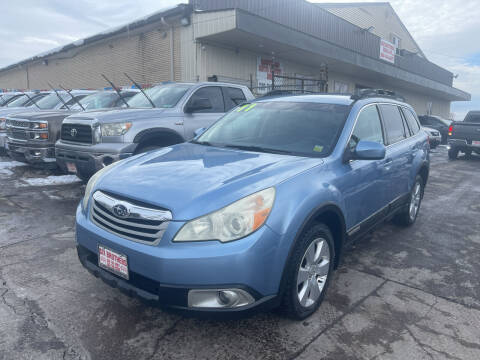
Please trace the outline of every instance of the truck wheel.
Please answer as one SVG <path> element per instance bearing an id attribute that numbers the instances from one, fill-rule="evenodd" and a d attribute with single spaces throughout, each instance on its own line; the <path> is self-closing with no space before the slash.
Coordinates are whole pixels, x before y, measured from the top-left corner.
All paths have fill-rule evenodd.
<path id="1" fill-rule="evenodd" d="M 464 152 L 467 158 L 470 158 L 472 154 L 472 150 L 468 150 L 464 151 Z"/>
<path id="2" fill-rule="evenodd" d="M 79 170 L 77 170 L 76 176 L 82 180 L 82 182 L 86 184 L 89 180 L 93 174 L 83 172 Z"/>
<path id="3" fill-rule="evenodd" d="M 448 150 L 448 156 L 450 160 L 456 160 L 458 156 L 459 150 L 454 148 L 450 148 L 452 149 Z"/>
<path id="4" fill-rule="evenodd" d="M 325 296 L 333 270 L 335 255 L 333 237 L 329 229 L 325 224 L 320 223 L 312 226 L 303 234 L 295 246 L 292 256 L 288 262 L 285 274 L 286 278 L 286 283 L 281 306 L 281 310 L 290 317 L 299 320 L 304 319 L 316 311 L 322 302 Z"/>
<path id="5" fill-rule="evenodd" d="M 407 206 L 397 215 L 393 219 L 396 224 L 405 227 L 410 226 L 414 224 L 417 218 L 420 208 L 421 202 L 423 198 L 424 188 L 424 183 L 423 178 L 418 174 L 416 178 L 411 192 L 408 199 Z"/>

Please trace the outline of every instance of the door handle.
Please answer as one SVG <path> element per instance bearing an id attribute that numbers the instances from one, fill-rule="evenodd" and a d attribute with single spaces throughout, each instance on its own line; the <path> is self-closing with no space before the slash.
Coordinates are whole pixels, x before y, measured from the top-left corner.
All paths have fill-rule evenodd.
<path id="1" fill-rule="evenodd" d="M 185 123 L 183 121 L 179 121 L 174 123 L 176 125 L 182 125 Z"/>
<path id="2" fill-rule="evenodd" d="M 390 158 L 388 158 L 387 160 L 386 158 L 385 165 L 388 165 L 392 163 L 394 161 Z"/>

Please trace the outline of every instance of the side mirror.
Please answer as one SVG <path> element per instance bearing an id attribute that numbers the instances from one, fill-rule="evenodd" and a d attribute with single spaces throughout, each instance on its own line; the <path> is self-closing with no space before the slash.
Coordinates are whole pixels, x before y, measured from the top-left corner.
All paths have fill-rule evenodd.
<path id="1" fill-rule="evenodd" d="M 368 141 L 360 141 L 355 148 L 351 158 L 354 160 L 380 160 L 385 158 L 386 150 L 384 145 L 376 142 Z"/>
<path id="2" fill-rule="evenodd" d="M 203 127 L 201 128 L 200 128 L 194 131 L 195 138 L 199 136 L 205 132 L 206 130 L 207 129 Z"/>
<path id="3" fill-rule="evenodd" d="M 184 112 L 191 113 L 199 111 L 212 109 L 212 105 L 209 99 L 207 98 L 194 98 L 189 101 Z"/>

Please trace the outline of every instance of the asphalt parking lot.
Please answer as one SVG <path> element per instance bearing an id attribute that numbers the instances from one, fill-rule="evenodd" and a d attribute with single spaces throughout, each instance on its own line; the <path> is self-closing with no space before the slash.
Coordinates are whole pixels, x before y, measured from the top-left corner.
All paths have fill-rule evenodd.
<path id="1" fill-rule="evenodd" d="M 291 321 L 274 312 L 259 314 L 246 319 L 223 321 L 191 318 L 149 307 L 110 288 L 83 269 L 76 257 L 74 238 L 74 212 L 85 188 L 72 176 L 62 176 L 51 172 L 33 169 L 0 156 L 0 359 L 295 359 L 480 359 L 480 209 L 480 157 L 448 161 L 445 147 L 432 151 L 431 174 L 416 226 L 406 229 L 386 224 L 369 237 L 358 242 L 348 251 L 320 310 L 304 322 Z"/>

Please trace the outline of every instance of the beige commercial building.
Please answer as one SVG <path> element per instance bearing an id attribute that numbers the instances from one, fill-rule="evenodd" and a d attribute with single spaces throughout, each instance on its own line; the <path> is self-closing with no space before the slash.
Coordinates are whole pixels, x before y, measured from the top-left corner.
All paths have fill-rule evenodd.
<path id="1" fill-rule="evenodd" d="M 70 88 L 102 88 L 108 86 L 99 74 L 104 74 L 118 85 L 130 85 L 124 73 L 146 85 L 170 81 L 195 81 L 218 80 L 245 84 L 260 95 L 272 90 L 305 91 L 321 91 L 349 93 L 365 87 L 390 89 L 404 96 L 419 114 L 431 113 L 449 118 L 451 101 L 469 101 L 471 95 L 453 87 L 453 74 L 429 61 L 401 21 L 389 3 L 362 3 L 340 4 L 312 3 L 302 0 L 192 0 L 188 3 L 162 10 L 138 21 L 75 42 L 0 69 L 0 89 L 46 89 L 49 83 Z"/>

